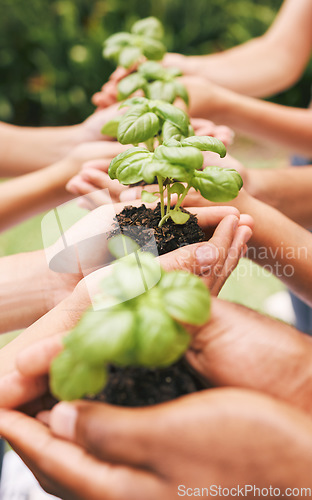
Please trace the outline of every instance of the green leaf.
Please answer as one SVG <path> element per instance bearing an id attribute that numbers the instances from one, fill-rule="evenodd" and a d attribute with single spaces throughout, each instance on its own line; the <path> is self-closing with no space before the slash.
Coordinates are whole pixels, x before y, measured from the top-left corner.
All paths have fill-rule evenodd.
<path id="1" fill-rule="evenodd" d="M 185 190 L 185 186 L 182 184 L 177 182 L 173 184 L 167 189 L 169 189 L 171 194 L 177 193 L 175 194 L 181 195 Z"/>
<path id="2" fill-rule="evenodd" d="M 152 60 L 161 60 L 166 52 L 166 48 L 163 44 L 163 43 L 159 41 L 149 37 L 144 37 L 141 42 L 142 46 L 142 51 L 146 58 Z"/>
<path id="3" fill-rule="evenodd" d="M 102 128 L 101 131 L 102 134 L 112 137 L 117 138 L 117 133 L 119 124 L 122 118 L 122 115 L 119 115 L 114 118 L 106 123 Z"/>
<path id="4" fill-rule="evenodd" d="M 133 40 L 133 35 L 127 32 L 120 32 L 111 36 L 105 40 L 104 45 L 106 47 L 116 45 L 121 47 L 126 46 L 132 42 Z"/>
<path id="5" fill-rule="evenodd" d="M 124 116 L 119 125 L 118 130 L 118 139 L 121 144 L 136 144 L 140 142 L 143 142 L 157 134 L 160 126 L 158 117 L 155 113 L 146 111 L 146 105 L 136 105 L 131 108 Z"/>
<path id="6" fill-rule="evenodd" d="M 202 196 L 207 199 L 214 202 L 226 202 L 231 200 L 237 196 L 243 184 L 241 177 L 237 171 L 233 169 L 228 169 L 216 167 L 207 167 L 202 171 L 196 171 L 193 179 L 192 180 L 192 186 L 197 190 L 199 190 Z"/>
<path id="7" fill-rule="evenodd" d="M 136 252 L 120 260 L 114 264 L 113 275 L 121 290 L 125 301 L 132 299 L 144 293 L 148 290 L 156 285 L 160 279 L 161 275 L 160 265 L 153 255 L 146 252 Z"/>
<path id="8" fill-rule="evenodd" d="M 202 325 L 209 319 L 210 313 L 210 295 L 208 290 L 199 277 L 184 271 L 175 271 L 164 274 L 158 286 L 161 289 L 165 307 L 168 313 L 175 319 L 179 321 L 194 325 Z"/>
<path id="9" fill-rule="evenodd" d="M 190 215 L 186 213 L 179 210 L 175 211 L 174 210 L 170 210 L 170 216 L 174 223 L 179 225 L 183 225 L 184 224 L 189 220 L 190 216 Z"/>
<path id="10" fill-rule="evenodd" d="M 154 182 L 155 176 L 160 176 L 164 178 L 169 178 L 184 182 L 188 182 L 190 178 L 190 172 L 180 165 L 175 165 L 165 161 L 153 161 L 147 165 L 144 169 L 142 173 L 144 179 L 146 183 L 150 184 Z"/>
<path id="11" fill-rule="evenodd" d="M 176 96 L 181 98 L 185 103 L 188 107 L 189 103 L 189 96 L 185 86 L 179 81 L 175 81 L 174 84 Z"/>
<path id="12" fill-rule="evenodd" d="M 103 50 L 102 54 L 105 59 L 112 59 L 116 61 L 117 63 L 119 56 L 120 52 L 121 52 L 122 48 L 121 46 L 116 44 L 117 45 L 109 45 L 104 47 Z"/>
<path id="13" fill-rule="evenodd" d="M 226 149 L 223 143 L 219 140 L 213 137 L 207 136 L 193 136 L 185 138 L 181 142 L 183 146 L 192 146 L 197 148 L 203 151 L 210 151 L 218 153 L 222 159 L 226 154 Z"/>
<path id="14" fill-rule="evenodd" d="M 95 394 L 101 391 L 105 385 L 107 380 L 107 372 L 104 365 L 98 366 L 92 366 L 80 359 L 76 359 L 68 349 L 65 349 L 53 360 L 50 371 L 50 384 L 51 392 L 58 400 L 72 400 L 81 398 L 86 395 Z"/>
<path id="15" fill-rule="evenodd" d="M 166 68 L 166 72 L 171 78 L 175 78 L 183 75 L 182 71 L 179 69 L 181 68 L 173 67 L 174 66 Z"/>
<path id="16" fill-rule="evenodd" d="M 163 101 L 157 100 L 150 103 L 152 110 L 158 114 L 162 119 L 170 122 L 174 125 L 181 130 L 182 134 L 186 136 L 188 135 L 189 119 L 185 112 L 180 109 L 169 103 Z"/>
<path id="17" fill-rule="evenodd" d="M 173 137 L 165 141 L 164 141 L 162 145 L 168 147 L 181 147 L 182 149 L 182 145 L 179 138 L 178 140 L 177 138 L 178 136 L 173 136 Z M 182 137 L 184 136 L 179 136 Z"/>
<path id="18" fill-rule="evenodd" d="M 138 47 L 132 47 L 128 46 L 130 47 L 126 47 L 120 52 L 119 57 L 119 65 L 125 68 L 129 68 L 130 67 L 139 60 L 142 56 L 142 52 L 140 48 Z"/>
<path id="19" fill-rule="evenodd" d="M 139 74 L 141 74 L 146 80 L 151 81 L 156 80 L 160 80 L 164 78 L 166 74 L 166 71 L 164 67 L 160 64 L 154 61 L 147 61 L 140 65 L 138 69 Z"/>
<path id="20" fill-rule="evenodd" d="M 140 20 L 133 24 L 131 31 L 133 34 L 147 36 L 157 39 L 161 40 L 164 35 L 164 31 L 163 26 L 160 21 L 156 18 L 151 16 Z"/>
<path id="21" fill-rule="evenodd" d="M 119 107 L 119 109 L 130 106 L 135 105 L 141 105 L 146 104 L 148 107 L 149 110 L 149 101 L 147 98 L 138 96 L 136 96 L 131 98 L 130 98 L 123 102 Z"/>
<path id="22" fill-rule="evenodd" d="M 178 325 L 162 310 L 147 303 L 141 302 L 138 311 L 137 338 L 136 353 L 137 364 L 149 367 L 158 367 L 167 366 L 178 360 L 184 353 L 187 349 L 190 343 L 190 336 L 183 328 Z"/>
<path id="23" fill-rule="evenodd" d="M 90 365 L 103 365 L 106 363 L 127 364 L 133 362 L 133 353 L 135 341 L 135 333 L 136 319 L 134 311 L 122 306 L 116 306 L 105 310 L 97 311 L 90 310 L 84 314 L 80 321 L 70 334 L 75 339 L 75 345 L 71 341 L 72 351 L 83 355 L 83 361 Z"/>
<path id="24" fill-rule="evenodd" d="M 134 156 L 136 160 L 140 160 L 148 158 L 152 156 L 152 155 L 146 148 L 140 147 L 133 147 L 135 148 L 130 148 L 116 156 L 111 162 L 108 171 L 108 173 L 111 179 L 116 179 L 116 173 L 117 169 L 121 164 L 123 162 Z"/>
<path id="25" fill-rule="evenodd" d="M 116 176 L 120 183 L 126 185 L 134 184 L 143 180 L 143 172 L 146 167 L 152 160 L 151 158 L 147 158 L 136 161 L 133 157 L 123 162 L 117 167 Z"/>
<path id="26" fill-rule="evenodd" d="M 158 196 L 155 195 L 145 190 L 142 190 L 141 195 L 141 200 L 144 202 L 148 203 L 152 203 L 158 200 Z"/>
<path id="27" fill-rule="evenodd" d="M 176 97 L 176 93 L 175 84 L 172 82 L 166 82 L 158 80 L 148 84 L 146 88 L 147 96 L 151 99 L 161 99 L 170 103 L 174 101 Z"/>
<path id="28" fill-rule="evenodd" d="M 188 170 L 193 170 L 201 168 L 203 163 L 203 156 L 201 152 L 197 149 L 192 147 L 187 147 L 183 148 L 179 147 L 167 147 L 162 145 L 157 148 L 154 154 L 154 160 L 164 160 L 176 164 L 181 165 Z"/>
<path id="29" fill-rule="evenodd" d="M 178 128 L 170 122 L 169 121 L 165 121 L 162 128 L 162 133 L 163 141 L 166 142 L 173 138 L 177 140 L 178 141 L 180 141 L 184 136 L 181 135 L 181 132 L 179 128 Z"/>
<path id="30" fill-rule="evenodd" d="M 122 100 L 126 98 L 137 90 L 143 88 L 146 84 L 147 83 L 145 78 L 138 73 L 136 72 L 124 78 L 118 83 L 118 100 Z"/>
<path id="31" fill-rule="evenodd" d="M 139 251 L 140 247 L 134 240 L 129 237 L 124 235 L 125 234 L 120 234 L 109 239 L 108 244 L 108 249 L 113 256 L 117 259 L 124 257 L 134 252 Z"/>

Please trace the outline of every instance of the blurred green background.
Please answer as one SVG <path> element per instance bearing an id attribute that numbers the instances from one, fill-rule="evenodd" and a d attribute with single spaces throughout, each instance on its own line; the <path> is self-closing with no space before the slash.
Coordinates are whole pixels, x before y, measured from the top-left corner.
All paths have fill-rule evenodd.
<path id="1" fill-rule="evenodd" d="M 127 30 L 138 18 L 154 15 L 160 18 L 165 25 L 167 46 L 169 50 L 189 54 L 210 53 L 230 47 L 262 34 L 271 23 L 283 0 L 126 0 L 0 0 L 0 120 L 22 125 L 52 125 L 78 123 L 92 111 L 90 96 L 100 88 L 114 68 L 112 64 L 102 59 L 102 42 L 115 31 Z M 291 105 L 306 105 L 309 98 L 310 83 L 312 79 L 312 66 L 310 65 L 299 85 L 277 97 L 276 101 Z"/>

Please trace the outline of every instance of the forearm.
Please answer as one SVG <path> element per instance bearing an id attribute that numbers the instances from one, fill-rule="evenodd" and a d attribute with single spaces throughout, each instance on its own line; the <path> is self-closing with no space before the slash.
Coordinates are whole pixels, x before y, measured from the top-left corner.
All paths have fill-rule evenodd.
<path id="1" fill-rule="evenodd" d="M 242 201 L 232 203 L 243 213 L 247 213 L 253 217 L 255 224 L 252 237 L 248 244 L 248 250 L 247 257 L 271 272 L 289 287 L 289 288 L 306 302 L 312 305 L 312 292 L 311 288 L 312 278 L 312 236 L 308 231 L 304 229 L 277 210 L 262 202 L 248 195 L 243 197 Z"/>
<path id="2" fill-rule="evenodd" d="M 67 159 L 45 168 L 5 182 L 0 184 L 0 230 L 4 230 L 17 223 L 37 213 L 54 207 L 72 198 L 65 188 L 66 184 L 75 173 L 78 168 Z"/>
<path id="3" fill-rule="evenodd" d="M 80 277 L 81 276 L 55 273 L 48 268 L 45 256 L 44 251 L 39 251 L 5 257 L 0 260 L 0 333 L 28 327 L 68 295 L 73 289 Z"/>
<path id="4" fill-rule="evenodd" d="M 281 170 L 263 169 L 248 169 L 247 174 L 247 189 L 250 194 L 261 201 L 272 206 L 294 221 L 303 226 L 308 228 L 312 227 L 312 206 L 311 197 L 312 175 L 312 166 L 304 166 L 306 167 L 286 168 Z"/>
<path id="5" fill-rule="evenodd" d="M 185 75 L 194 75 L 203 77 L 216 84 L 235 92 L 249 96 L 258 97 L 265 97 L 276 93 L 289 87 L 296 81 L 297 75 L 292 71 L 288 71 L 289 62 L 288 53 L 283 45 L 272 43 L 270 38 L 262 37 L 251 41 L 223 52 L 205 56 L 185 56 L 181 61 L 181 69 Z M 280 64 L 275 64 L 277 59 Z"/>
<path id="6" fill-rule="evenodd" d="M 191 116 L 196 116 L 211 119 L 217 123 L 227 125 L 244 134 L 250 137 L 275 143 L 289 150 L 310 156 L 312 156 L 312 112 L 308 110 L 283 106 L 240 95 L 219 87 L 213 88 L 213 94 L 209 101 L 205 100 L 204 88 L 201 96 L 192 94 L 191 91 L 190 112 Z"/>
<path id="7" fill-rule="evenodd" d="M 4 177 L 9 176 L 21 175 L 41 168 L 56 162 L 68 154 L 69 151 L 77 144 L 82 141 L 82 133 L 80 125 L 61 127 L 43 127 L 39 128 L 21 127 L 0 123 L 0 176 Z"/>

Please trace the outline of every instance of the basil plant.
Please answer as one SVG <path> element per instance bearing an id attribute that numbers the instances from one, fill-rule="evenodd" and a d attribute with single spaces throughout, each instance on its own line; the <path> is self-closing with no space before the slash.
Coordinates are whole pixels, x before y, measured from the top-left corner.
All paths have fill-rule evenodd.
<path id="1" fill-rule="evenodd" d="M 134 366 L 156 368 L 169 366 L 178 360 L 186 351 L 190 343 L 190 336 L 180 322 L 196 325 L 202 325 L 208 321 L 210 313 L 210 295 L 204 283 L 196 276 L 184 271 L 164 272 L 152 254 L 137 251 L 116 261 L 111 274 L 104 279 L 101 285 L 102 291 L 96 299 L 102 310 L 94 311 L 91 308 L 85 312 L 80 321 L 64 340 L 64 349 L 53 361 L 50 373 L 51 392 L 60 400 L 71 400 L 98 393 L 105 387 L 108 376 L 107 364 L 113 364 L 120 367 Z"/>
<path id="2" fill-rule="evenodd" d="M 176 77 L 182 76 L 181 71 L 176 67 L 165 68 L 160 64 L 154 61 L 147 61 L 139 66 L 138 70 L 122 79 L 118 84 L 118 95 L 117 97 L 119 101 L 126 99 L 137 90 L 142 90 L 147 98 L 152 99 L 160 99 L 172 103 L 173 103 L 178 96 L 188 105 L 189 100 L 187 91 L 185 87 Z"/>
<path id="3" fill-rule="evenodd" d="M 228 202 L 237 196 L 243 184 L 241 177 L 236 170 L 210 166 L 202 170 L 203 158 L 201 151 L 210 151 L 218 153 L 222 158 L 227 154 L 224 144 L 218 139 L 208 136 L 195 136 L 190 126 L 188 117 L 182 110 L 164 101 L 150 100 L 143 98 L 133 98 L 124 102 L 124 106 L 133 104 L 115 125 L 115 132 L 119 141 L 123 144 L 137 144 L 145 141 L 146 147 L 134 147 L 120 154 L 113 159 L 108 170 L 111 179 L 118 179 L 121 184 L 129 185 L 143 181 L 148 184 L 153 184 L 156 176 L 158 184 L 158 190 L 153 193 L 142 190 L 142 201 L 149 202 L 156 201 L 159 196 L 161 207 L 161 219 L 159 223 L 160 228 L 170 217 L 176 224 L 185 224 L 189 218 L 188 214 L 180 210 L 182 203 L 191 187 L 199 191 L 204 198 L 214 202 Z M 174 193 L 177 199 L 175 207 L 171 209 L 171 197 Z M 108 127 L 112 127 L 111 123 L 103 127 L 103 132 L 107 133 Z M 167 198 L 167 206 L 165 210 L 165 198 Z M 159 145 L 155 147 L 156 141 Z"/>
<path id="4" fill-rule="evenodd" d="M 163 27 L 159 20 L 154 17 L 149 17 L 144 19 L 140 20 L 133 24 L 130 33 L 126 32 L 119 32 L 109 37 L 104 43 L 103 55 L 105 58 L 114 60 L 117 64 L 123 67 L 128 68 L 141 61 L 145 58 L 149 60 L 161 60 L 166 52 L 166 48 L 161 41 L 164 35 Z"/>

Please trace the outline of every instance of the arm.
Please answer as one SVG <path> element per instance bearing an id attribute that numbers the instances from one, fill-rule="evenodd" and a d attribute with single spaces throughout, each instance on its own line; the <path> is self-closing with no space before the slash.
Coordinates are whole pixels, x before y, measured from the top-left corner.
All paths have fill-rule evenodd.
<path id="1" fill-rule="evenodd" d="M 0 258 L 0 333 L 28 327 L 30 325 L 70 294 L 81 277 L 80 275 L 55 273 L 48 268 L 44 251 L 39 251 Z"/>
<path id="2" fill-rule="evenodd" d="M 80 171 L 82 164 L 88 160 L 101 159 L 102 163 L 104 162 L 107 170 L 109 165 L 111 158 L 125 149 L 125 147 L 116 142 L 106 141 L 81 144 L 73 149 L 65 158 L 54 164 L 45 168 L 8 181 L 0 185 L 0 231 L 5 229 L 37 213 L 56 206 L 69 200 L 73 197 L 66 189 L 67 182 Z"/>
<path id="3" fill-rule="evenodd" d="M 109 138 L 101 134 L 101 129 L 104 124 L 119 113 L 118 109 L 118 105 L 94 113 L 83 122 L 77 125 L 62 127 L 41 127 L 37 128 L 16 126 L 3 123 L 0 122 L 0 176 L 4 177 L 8 177 L 25 174 L 52 164 L 57 162 L 70 153 L 73 148 L 84 142 L 97 141 Z"/>
<path id="4" fill-rule="evenodd" d="M 312 5 L 310 0 L 285 0 L 285 1 L 272 26 L 264 35 L 239 46 L 218 54 L 203 56 L 183 56 L 176 54 L 169 54 L 164 58 L 165 65 L 175 65 L 181 68 L 185 75 L 195 75 L 204 77 L 214 83 L 242 94 L 257 97 L 263 97 L 277 93 L 293 85 L 300 77 L 309 59 L 312 46 L 312 34 L 311 30 L 312 16 Z"/>
<path id="5" fill-rule="evenodd" d="M 310 156 L 312 156 L 312 110 L 293 108 L 259 100 L 254 98 L 245 96 L 212 84 L 201 78 L 193 77 L 184 77 L 183 80 L 190 94 L 190 112 L 191 116 L 211 119 L 217 123 L 222 123 L 248 136 L 258 139 L 274 142 L 289 150 Z"/>
<path id="6" fill-rule="evenodd" d="M 288 168 L 275 170 L 269 169 L 245 169 L 246 177 L 246 190 L 253 196 L 263 202 L 275 208 L 297 223 L 307 228 L 312 227 L 312 205 L 311 201 L 312 181 L 312 166 L 303 166 L 305 167 Z"/>

